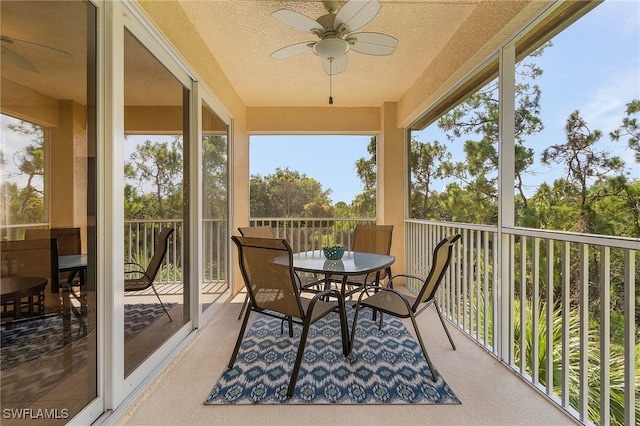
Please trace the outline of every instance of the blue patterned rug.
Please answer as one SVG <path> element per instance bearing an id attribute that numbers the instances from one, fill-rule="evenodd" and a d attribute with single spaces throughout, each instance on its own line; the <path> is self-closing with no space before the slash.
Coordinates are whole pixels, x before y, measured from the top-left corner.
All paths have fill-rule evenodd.
<path id="1" fill-rule="evenodd" d="M 204 403 L 209 404 L 392 404 L 460 404 L 459 400 L 441 376 L 436 382 L 432 382 L 430 371 L 418 344 L 400 320 L 386 316 L 382 331 L 378 330 L 377 324 L 371 320 L 371 311 L 367 309 L 360 312 L 352 357 L 349 361 L 343 356 L 340 333 L 339 317 L 337 313 L 332 313 L 311 326 L 293 398 L 286 398 L 286 392 L 294 362 L 302 326 L 294 325 L 294 338 L 289 338 L 286 326 L 284 334 L 280 335 L 280 320 L 253 313 L 254 322 L 247 330 L 233 369 L 224 371 Z M 353 318 L 353 309 L 348 309 L 348 318 Z"/>

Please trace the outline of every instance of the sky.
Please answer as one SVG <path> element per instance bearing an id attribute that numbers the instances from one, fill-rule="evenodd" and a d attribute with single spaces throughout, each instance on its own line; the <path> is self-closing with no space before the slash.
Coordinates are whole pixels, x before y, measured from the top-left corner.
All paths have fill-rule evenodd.
<path id="1" fill-rule="evenodd" d="M 325 190 L 331 188 L 332 192 L 329 197 L 334 204 L 340 201 L 350 204 L 356 196 L 363 191 L 363 185 L 356 173 L 355 163 L 361 158 L 370 158 L 367 149 L 371 136 L 355 136 L 351 135 L 331 136 L 286 135 L 272 136 L 255 135 L 250 137 L 250 174 L 264 177 L 274 173 L 276 168 L 288 168 L 301 173 L 320 182 Z"/>

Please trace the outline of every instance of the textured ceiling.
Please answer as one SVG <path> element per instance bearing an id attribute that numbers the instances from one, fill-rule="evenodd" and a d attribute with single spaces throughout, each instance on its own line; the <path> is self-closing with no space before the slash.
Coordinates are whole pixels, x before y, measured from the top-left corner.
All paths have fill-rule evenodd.
<path id="1" fill-rule="evenodd" d="M 273 59 L 270 54 L 278 49 L 295 43 L 318 40 L 315 36 L 290 27 L 272 17 L 271 13 L 279 9 L 290 9 L 315 19 L 327 13 L 322 1 L 287 1 L 231 0 L 210 1 L 182 0 L 181 5 L 224 71 L 246 106 L 327 106 L 329 92 L 329 76 L 324 72 L 321 60 L 310 51 L 294 57 L 282 60 Z M 348 63 L 346 71 L 333 77 L 332 86 L 335 106 L 379 106 L 384 102 L 398 101 L 421 74 L 430 62 L 458 30 L 480 1 L 385 0 L 379 14 L 367 25 L 358 31 L 385 33 L 399 39 L 399 44 L 391 56 L 369 56 L 352 51 L 347 53 Z"/>
<path id="2" fill-rule="evenodd" d="M 217 61 L 246 107 L 327 106 L 330 84 L 319 58 L 310 51 L 284 60 L 273 59 L 270 54 L 278 49 L 295 43 L 317 40 L 316 36 L 291 28 L 271 16 L 275 10 L 290 9 L 315 19 L 327 13 L 324 1 L 212 0 L 176 0 L 185 14 Z M 420 85 L 425 85 L 425 71 L 432 62 L 441 63 L 444 52 L 472 45 L 467 41 L 470 34 L 479 43 L 473 44 L 476 53 L 484 46 L 497 46 L 487 42 L 503 28 L 492 21 L 503 13 L 509 13 L 510 18 L 499 20 L 504 26 L 517 10 L 540 2 L 525 0 L 518 1 L 464 0 L 382 0 L 382 9 L 373 21 L 358 31 L 383 33 L 395 37 L 400 42 L 391 56 L 367 56 L 354 51 L 348 52 L 348 63 L 346 71 L 333 77 L 332 86 L 335 107 L 379 107 L 385 102 L 398 102 L 419 78 Z M 25 72 L 3 56 L 0 62 L 3 88 L 22 86 L 55 99 L 71 99 L 82 104 L 86 102 L 85 66 L 88 49 L 74 35 L 86 32 L 86 17 L 78 13 L 77 2 L 13 2 L 0 0 L 1 35 L 69 52 L 67 57 L 56 56 L 47 51 L 26 46 L 16 46 L 15 51 L 38 67 L 39 73 Z M 140 53 L 143 48 L 128 41 L 125 49 L 127 77 L 127 105 L 172 105 L 176 96 L 158 90 L 149 95 L 142 81 L 166 78 L 166 72 L 154 73 L 158 65 L 141 63 L 149 56 Z M 447 72 L 452 75 L 460 70 L 461 63 L 457 60 Z M 160 8 L 163 2 L 144 1 Z"/>

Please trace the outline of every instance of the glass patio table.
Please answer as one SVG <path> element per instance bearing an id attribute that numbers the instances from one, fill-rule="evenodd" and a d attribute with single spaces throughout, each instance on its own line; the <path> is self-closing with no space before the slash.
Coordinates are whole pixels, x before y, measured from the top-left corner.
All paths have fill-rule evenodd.
<path id="1" fill-rule="evenodd" d="M 340 291 L 344 299 L 347 294 L 346 288 L 349 277 L 375 273 L 377 282 L 379 278 L 380 272 L 393 264 L 395 260 L 395 256 L 360 252 L 346 251 L 340 260 L 327 260 L 321 249 L 312 251 L 293 253 L 293 266 L 295 271 L 315 274 L 324 276 L 324 287 L 328 289 L 332 281 L 336 281 L 337 276 L 342 276 Z"/>

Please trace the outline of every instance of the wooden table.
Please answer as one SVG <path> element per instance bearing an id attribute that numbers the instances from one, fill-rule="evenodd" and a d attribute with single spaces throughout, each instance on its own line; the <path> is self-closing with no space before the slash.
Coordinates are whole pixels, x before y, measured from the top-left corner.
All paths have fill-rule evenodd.
<path id="1" fill-rule="evenodd" d="M 3 309 L 3 314 L 6 314 L 6 309 L 9 305 L 13 305 L 13 310 L 12 319 L 19 319 L 22 315 L 22 299 L 27 296 L 28 299 L 27 304 L 29 316 L 34 314 L 34 305 L 38 307 L 38 314 L 44 314 L 44 291 L 48 282 L 47 278 L 39 277 L 16 276 L 4 277 L 0 278 L 1 302 Z M 34 297 L 37 298 L 34 304 Z"/>

